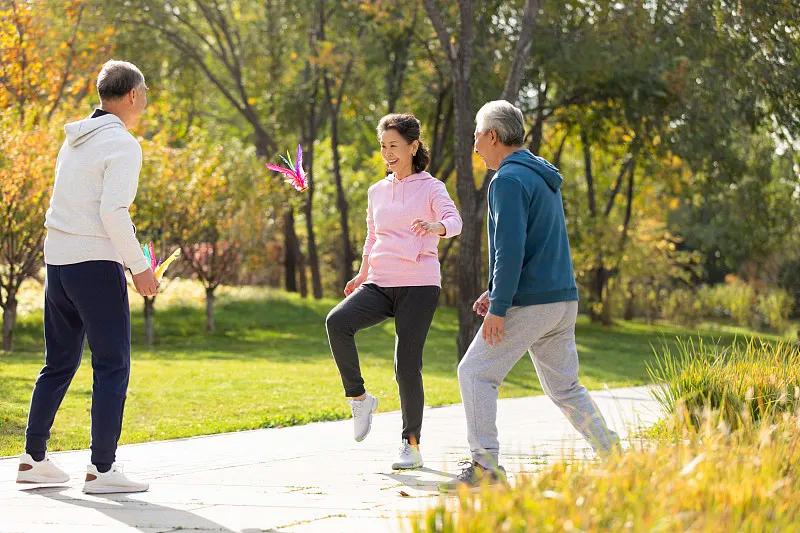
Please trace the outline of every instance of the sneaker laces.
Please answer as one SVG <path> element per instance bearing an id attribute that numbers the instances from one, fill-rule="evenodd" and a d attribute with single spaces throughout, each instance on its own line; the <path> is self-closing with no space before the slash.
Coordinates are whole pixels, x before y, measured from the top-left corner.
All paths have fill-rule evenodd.
<path id="1" fill-rule="evenodd" d="M 407 440 L 403 440 L 402 444 L 399 448 L 399 455 L 401 456 L 406 455 L 410 455 L 410 454 L 412 450 L 412 446 Z"/>
<path id="2" fill-rule="evenodd" d="M 462 467 L 462 472 L 456 478 L 461 481 L 472 480 L 474 477 L 475 467 L 475 463 L 471 460 L 463 460 L 458 463 L 458 467 Z"/>
<path id="3" fill-rule="evenodd" d="M 366 398 L 363 400 L 352 400 L 350 401 L 351 407 L 351 411 L 353 416 L 357 416 L 360 412 L 362 407 L 365 402 Z"/>

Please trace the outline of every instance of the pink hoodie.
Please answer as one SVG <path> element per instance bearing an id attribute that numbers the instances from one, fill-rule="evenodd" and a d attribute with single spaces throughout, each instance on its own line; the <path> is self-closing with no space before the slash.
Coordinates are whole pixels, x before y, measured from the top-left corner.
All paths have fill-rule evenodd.
<path id="1" fill-rule="evenodd" d="M 443 183 L 424 171 L 397 181 L 392 174 L 370 187 L 368 192 L 367 225 L 368 230 L 363 249 L 364 259 L 369 265 L 367 282 L 383 287 L 442 285 L 438 254 L 439 235 L 417 236 L 411 229 L 412 222 L 418 218 L 427 221 L 438 221 L 444 225 L 446 231 L 444 238 L 451 238 L 461 233 L 462 220 Z"/>

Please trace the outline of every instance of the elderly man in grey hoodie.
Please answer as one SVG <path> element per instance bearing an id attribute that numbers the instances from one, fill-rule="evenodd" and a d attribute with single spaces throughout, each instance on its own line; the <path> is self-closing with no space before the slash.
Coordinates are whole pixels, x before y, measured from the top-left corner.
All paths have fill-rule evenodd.
<path id="1" fill-rule="evenodd" d="M 81 360 L 84 339 L 88 339 L 94 376 L 91 415 L 91 463 L 88 467 L 83 491 L 89 493 L 141 492 L 148 489 L 148 485 L 129 479 L 115 461 L 117 444 L 120 436 L 130 369 L 130 317 L 124 266 L 130 270 L 136 290 L 146 297 L 157 293 L 158 283 L 138 242 L 128 209 L 135 198 L 143 154 L 138 141 L 127 129 L 135 127 L 147 104 L 145 79 L 139 69 L 131 63 L 111 60 L 104 64 L 98 76 L 97 87 L 101 105 L 89 118 L 65 125 L 66 138 L 57 157 L 54 188 L 45 222 L 47 233 L 44 248 L 46 271 L 44 319 L 45 343 L 45 365 L 37 378 L 31 401 L 26 436 L 25 452 L 20 459 L 17 481 L 21 483 L 64 483 L 70 477 L 47 457 L 46 448 L 54 418 Z"/>

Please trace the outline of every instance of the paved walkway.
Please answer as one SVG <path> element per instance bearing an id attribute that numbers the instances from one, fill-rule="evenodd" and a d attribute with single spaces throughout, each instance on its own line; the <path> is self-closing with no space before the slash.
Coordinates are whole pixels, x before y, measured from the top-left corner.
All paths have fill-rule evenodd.
<path id="1" fill-rule="evenodd" d="M 407 529 L 403 517 L 436 503 L 438 483 L 458 471 L 457 463 L 467 457 L 464 415 L 461 405 L 427 409 L 423 431 L 423 452 L 426 468 L 397 474 L 389 468 L 396 452 L 401 424 L 398 411 L 376 415 L 371 435 L 362 444 L 353 442 L 351 421 L 319 423 L 287 428 L 259 430 L 121 447 L 117 458 L 128 466 L 127 471 L 151 482 L 151 492 L 129 495 L 87 496 L 81 492 L 88 451 L 55 453 L 53 458 L 72 475 L 73 481 L 61 487 L 34 487 L 15 484 L 17 458 L 0 458 L 0 532 L 63 533 L 208 531 L 221 532 L 401 531 Z M 564 455 L 588 456 L 588 448 L 546 396 L 501 400 L 498 423 L 504 455 L 501 460 L 510 473 L 535 470 L 545 463 Z M 645 387 L 600 391 L 592 394 L 611 425 L 623 436 L 629 430 L 654 422 L 660 413 Z"/>

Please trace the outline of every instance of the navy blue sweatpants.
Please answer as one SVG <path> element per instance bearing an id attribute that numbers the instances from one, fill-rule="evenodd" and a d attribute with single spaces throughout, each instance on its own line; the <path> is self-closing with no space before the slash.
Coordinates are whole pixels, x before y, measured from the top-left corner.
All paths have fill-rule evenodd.
<path id="1" fill-rule="evenodd" d="M 45 341 L 45 364 L 37 379 L 31 401 L 26 437 L 26 452 L 32 455 L 44 453 L 56 413 L 81 362 L 84 339 L 86 338 L 92 353 L 93 383 L 91 418 L 91 460 L 93 464 L 109 464 L 114 462 L 121 429 L 130 370 L 130 316 L 125 275 L 121 264 L 110 261 L 89 261 L 70 265 L 47 265 L 45 291 L 44 325 Z"/>

